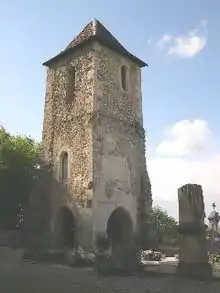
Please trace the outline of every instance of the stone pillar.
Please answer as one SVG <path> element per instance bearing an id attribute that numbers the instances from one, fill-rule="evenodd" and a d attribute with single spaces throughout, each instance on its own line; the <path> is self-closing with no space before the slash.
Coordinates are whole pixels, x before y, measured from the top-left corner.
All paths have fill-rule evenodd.
<path id="1" fill-rule="evenodd" d="M 187 184 L 178 189 L 179 213 L 179 224 L 178 228 L 180 235 L 180 253 L 179 258 L 178 273 L 186 276 L 193 277 L 199 277 L 203 278 L 212 276 L 212 268 L 208 261 L 208 257 L 206 247 L 206 226 L 204 223 L 205 214 L 204 207 L 204 201 L 202 188 L 200 185 L 192 184 Z"/>

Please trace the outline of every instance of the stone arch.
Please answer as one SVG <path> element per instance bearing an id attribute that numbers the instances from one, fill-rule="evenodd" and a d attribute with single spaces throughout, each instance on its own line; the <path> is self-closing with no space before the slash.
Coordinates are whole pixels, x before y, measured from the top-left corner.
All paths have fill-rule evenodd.
<path id="1" fill-rule="evenodd" d="M 55 228 L 54 230 L 55 234 L 55 238 L 57 246 L 61 248 L 66 248 L 71 249 L 77 246 L 77 223 L 75 218 L 71 210 L 67 207 L 62 207 L 58 212 L 58 213 L 55 220 Z"/>
<path id="2" fill-rule="evenodd" d="M 66 183 L 68 180 L 68 153 L 65 151 L 61 153 L 60 158 L 60 178 L 62 183 Z"/>
<path id="3" fill-rule="evenodd" d="M 133 222 L 130 213 L 124 208 L 120 206 L 113 210 L 108 220 L 107 225 L 107 233 L 110 240 L 112 244 L 124 244 L 129 242 L 127 241 L 131 241 L 133 234 Z"/>

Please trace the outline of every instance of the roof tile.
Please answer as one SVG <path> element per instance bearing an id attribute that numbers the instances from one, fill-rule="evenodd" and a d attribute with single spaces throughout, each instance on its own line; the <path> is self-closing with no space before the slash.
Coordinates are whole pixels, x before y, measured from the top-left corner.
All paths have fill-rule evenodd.
<path id="1" fill-rule="evenodd" d="M 136 63 L 141 67 L 143 67 L 147 65 L 146 63 L 135 56 L 125 49 L 119 42 L 98 20 L 94 19 L 94 20 L 88 23 L 84 28 L 69 44 L 61 53 L 49 60 L 43 64 L 47 66 L 51 64 L 52 62 L 65 55 L 66 53 L 71 51 L 84 44 L 85 44 L 90 40 L 95 40 L 102 44 L 103 45 L 123 55 L 132 60 Z"/>

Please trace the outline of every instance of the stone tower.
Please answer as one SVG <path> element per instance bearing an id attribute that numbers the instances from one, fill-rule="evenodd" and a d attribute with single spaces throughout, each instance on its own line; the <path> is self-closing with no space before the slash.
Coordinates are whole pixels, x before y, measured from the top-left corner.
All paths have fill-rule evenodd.
<path id="1" fill-rule="evenodd" d="M 110 237 L 116 241 L 123 241 L 132 235 L 137 229 L 137 223 L 138 199 L 142 198 L 144 205 L 142 209 L 146 210 L 152 206 L 150 183 L 146 167 L 145 154 L 145 133 L 143 128 L 141 82 L 141 68 L 146 66 L 147 64 L 128 52 L 99 21 L 94 20 L 87 25 L 62 52 L 43 64 L 47 69 L 47 78 L 45 104 L 43 132 L 43 144 L 45 159 L 54 163 L 54 180 L 50 192 L 50 218 L 53 241 L 56 245 L 67 246 L 79 245 L 86 249 L 90 249 L 94 243 L 96 235 L 100 233 L 108 233 Z"/>

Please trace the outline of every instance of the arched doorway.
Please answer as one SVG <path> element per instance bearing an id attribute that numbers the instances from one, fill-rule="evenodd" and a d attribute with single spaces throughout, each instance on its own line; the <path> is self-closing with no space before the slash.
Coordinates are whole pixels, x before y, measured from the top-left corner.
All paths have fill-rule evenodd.
<path id="1" fill-rule="evenodd" d="M 117 207 L 111 214 L 108 221 L 107 226 L 107 233 L 110 240 L 113 245 L 128 243 L 131 239 L 133 232 L 133 227 L 132 220 L 129 213 L 123 208 L 121 207 Z"/>
<path id="2" fill-rule="evenodd" d="M 56 241 L 59 247 L 62 248 L 66 248 L 71 249 L 75 247 L 76 245 L 76 222 L 71 210 L 66 207 L 62 207 L 64 208 L 61 208 L 57 216 L 56 223 L 55 231 L 56 235 Z"/>

